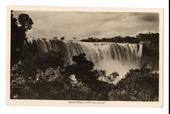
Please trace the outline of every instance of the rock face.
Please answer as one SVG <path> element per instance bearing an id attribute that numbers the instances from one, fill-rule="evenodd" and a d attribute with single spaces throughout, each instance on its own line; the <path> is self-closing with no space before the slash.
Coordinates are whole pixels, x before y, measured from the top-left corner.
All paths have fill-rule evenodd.
<path id="1" fill-rule="evenodd" d="M 148 69 L 153 69 L 151 65 L 149 63 L 145 63 L 142 67 L 141 69 L 147 69 L 150 70 Z"/>
<path id="2" fill-rule="evenodd" d="M 153 46 L 149 44 L 145 44 L 143 45 L 143 49 L 144 51 L 142 53 L 142 60 L 141 58 L 142 63 L 141 61 L 142 66 L 146 64 L 147 62 L 153 69 L 158 71 L 159 69 L 159 46 Z"/>

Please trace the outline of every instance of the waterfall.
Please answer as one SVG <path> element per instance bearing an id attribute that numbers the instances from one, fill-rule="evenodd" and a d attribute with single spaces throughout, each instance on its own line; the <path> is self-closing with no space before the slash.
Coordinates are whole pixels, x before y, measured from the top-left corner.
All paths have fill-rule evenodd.
<path id="1" fill-rule="evenodd" d="M 40 39 L 36 40 L 29 40 L 29 43 L 34 44 L 32 43 L 36 44 L 37 50 L 41 53 L 45 53 L 51 51 L 61 52 L 67 62 L 71 64 L 72 62 L 72 57 L 76 55 L 78 55 L 82 53 L 85 53 L 88 60 L 92 61 L 94 64 L 96 69 L 100 69 L 105 70 L 107 75 L 108 75 L 114 72 L 118 72 L 120 76 L 118 77 L 116 82 L 115 83 L 124 77 L 124 75 L 130 70 L 128 69 L 136 68 L 140 68 L 141 59 L 142 55 L 142 51 L 143 45 L 139 44 L 119 43 L 98 42 L 96 43 L 89 42 L 71 41 L 51 40 Z"/>

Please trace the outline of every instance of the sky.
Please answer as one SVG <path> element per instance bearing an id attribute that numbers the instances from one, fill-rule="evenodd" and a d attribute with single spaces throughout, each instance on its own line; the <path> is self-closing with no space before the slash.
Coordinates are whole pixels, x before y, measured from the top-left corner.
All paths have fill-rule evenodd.
<path id="1" fill-rule="evenodd" d="M 34 23 L 32 26 L 33 28 L 27 32 L 27 37 L 30 38 L 47 38 L 60 37 L 64 36 L 67 40 L 73 39 L 73 37 L 77 37 L 75 38 L 80 39 L 91 37 L 103 38 L 104 37 L 111 37 L 120 35 L 121 36 L 133 36 L 139 34 L 137 33 L 154 32 L 159 32 L 159 14 L 157 13 L 143 13 L 121 12 L 54 12 L 34 11 L 14 11 L 13 14 L 17 19 L 18 15 L 24 13 L 29 15 L 32 19 Z"/>

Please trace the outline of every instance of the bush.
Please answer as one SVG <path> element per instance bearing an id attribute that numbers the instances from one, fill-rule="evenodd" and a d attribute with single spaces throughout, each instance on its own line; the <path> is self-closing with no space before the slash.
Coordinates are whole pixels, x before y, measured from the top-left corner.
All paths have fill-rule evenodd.
<path id="1" fill-rule="evenodd" d="M 110 99 L 114 100 L 118 100 L 139 101 L 158 101 L 159 91 L 159 77 L 158 73 L 153 73 L 149 71 L 151 70 L 145 69 L 147 70 L 142 69 L 142 70 L 135 69 L 135 70 L 132 69 L 126 76 L 126 77 L 119 82 L 116 86 L 117 89 L 116 90 L 112 90 L 111 94 L 113 95 L 113 91 L 115 95 Z"/>
<path id="2" fill-rule="evenodd" d="M 43 70 L 47 69 L 49 67 L 55 68 L 59 67 L 63 67 L 64 63 L 64 60 L 61 58 L 63 58 L 61 54 L 56 52 L 50 52 L 48 53 L 41 53 L 34 56 L 32 60 L 33 61 L 35 66 L 40 69 Z"/>

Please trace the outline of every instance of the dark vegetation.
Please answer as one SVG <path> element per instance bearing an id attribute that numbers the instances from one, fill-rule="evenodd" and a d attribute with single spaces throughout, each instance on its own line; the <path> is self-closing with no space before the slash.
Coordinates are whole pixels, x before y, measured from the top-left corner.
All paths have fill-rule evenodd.
<path id="1" fill-rule="evenodd" d="M 158 73 L 155 73 L 151 71 L 153 70 L 145 66 L 141 69 L 133 69 L 129 71 L 126 75 L 126 78 L 122 79 L 116 86 L 117 86 L 117 90 L 116 95 L 117 93 L 119 94 L 111 97 L 115 100 L 120 100 L 118 99 L 126 100 L 124 101 L 131 99 L 129 100 L 135 101 L 139 100 L 139 99 L 143 101 L 156 101 L 158 100 L 159 90 L 159 77 Z"/>
<path id="2" fill-rule="evenodd" d="M 88 42 L 108 42 L 123 43 L 150 43 L 155 45 L 159 45 L 159 33 L 140 33 L 134 37 L 130 36 L 120 37 L 122 36 L 117 36 L 110 38 L 101 38 L 101 39 L 94 37 L 90 37 L 86 39 L 82 39 L 81 41 Z"/>
<path id="3" fill-rule="evenodd" d="M 26 31 L 30 30 L 32 27 L 33 22 L 31 18 L 30 19 L 29 15 L 25 14 L 20 14 L 18 18 L 19 19 L 14 18 L 12 12 L 11 13 L 11 65 L 15 64 L 16 63 L 21 59 L 22 59 L 22 52 L 24 43 L 27 43 L 26 36 Z M 20 23 L 20 27 L 19 25 Z"/>
<path id="4" fill-rule="evenodd" d="M 36 53 L 36 52 L 31 45 L 27 44 L 26 35 L 26 31 L 30 29 L 33 22 L 31 18 L 26 14 L 21 14 L 18 19 L 14 18 L 12 14 L 11 19 L 11 65 L 10 88 L 10 95 L 11 99 L 43 99 L 66 100 L 111 100 L 134 101 L 158 101 L 159 91 L 159 74 L 154 72 L 152 68 L 145 66 L 140 69 L 131 69 L 127 74 L 125 78 L 121 80 L 118 84 L 114 85 L 99 80 L 100 77 L 106 77 L 105 71 L 99 70 L 94 69 L 94 65 L 91 61 L 87 60 L 86 55 L 83 53 L 79 55 L 72 58 L 74 64 L 68 65 L 64 65 L 64 58 L 60 52 Z M 119 75 L 117 73 L 112 73 L 114 79 Z M 21 26 L 19 26 L 17 22 L 19 22 Z M 25 44 L 29 46 L 24 47 Z M 61 39 L 64 40 L 64 38 Z"/>

